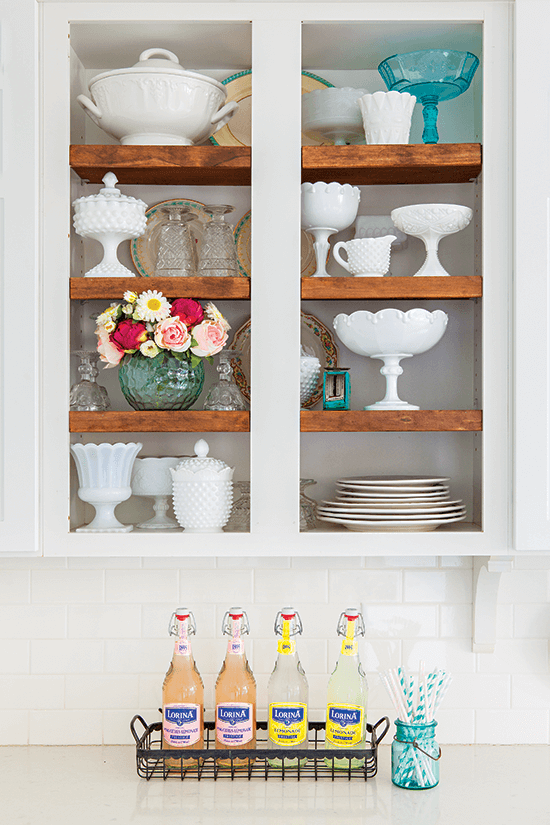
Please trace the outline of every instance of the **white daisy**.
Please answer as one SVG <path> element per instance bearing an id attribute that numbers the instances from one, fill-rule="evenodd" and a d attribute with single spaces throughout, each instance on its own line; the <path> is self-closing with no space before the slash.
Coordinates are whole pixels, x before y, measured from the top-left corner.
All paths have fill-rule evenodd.
<path id="1" fill-rule="evenodd" d="M 144 321 L 155 322 L 161 321 L 168 317 L 170 313 L 171 305 L 161 292 L 154 290 L 148 290 L 141 293 L 137 300 L 135 305 L 138 316 Z"/>
<path id="2" fill-rule="evenodd" d="M 213 303 L 209 302 L 206 306 L 205 311 L 207 318 L 211 321 L 219 323 L 226 332 L 231 328 L 229 324 L 223 315 Z"/>

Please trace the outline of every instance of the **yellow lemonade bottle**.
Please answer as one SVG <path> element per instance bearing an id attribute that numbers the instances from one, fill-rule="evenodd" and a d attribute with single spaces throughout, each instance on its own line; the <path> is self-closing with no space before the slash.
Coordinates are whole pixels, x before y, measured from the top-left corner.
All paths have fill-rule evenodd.
<path id="1" fill-rule="evenodd" d="M 215 723 L 216 733 L 215 744 L 217 749 L 254 749 L 256 745 L 256 682 L 247 660 L 242 636 L 249 633 L 249 623 L 246 614 L 242 608 L 232 608 L 225 614 L 222 626 L 222 632 L 229 637 L 226 655 L 217 679 L 215 689 Z M 216 761 L 219 767 L 247 767 L 250 760 L 247 758 L 228 760 L 222 759 Z"/>
<path id="2" fill-rule="evenodd" d="M 197 631 L 193 614 L 186 608 L 180 608 L 172 615 L 169 626 L 169 633 L 176 637 L 173 656 L 164 680 L 162 691 L 162 710 L 163 740 L 162 744 L 164 749 L 202 749 L 204 745 L 203 721 L 204 717 L 204 692 L 203 683 L 192 654 L 190 638 Z M 170 759 L 165 762 L 171 767 L 179 768 L 181 764 L 186 767 L 198 764 L 196 759 Z"/>

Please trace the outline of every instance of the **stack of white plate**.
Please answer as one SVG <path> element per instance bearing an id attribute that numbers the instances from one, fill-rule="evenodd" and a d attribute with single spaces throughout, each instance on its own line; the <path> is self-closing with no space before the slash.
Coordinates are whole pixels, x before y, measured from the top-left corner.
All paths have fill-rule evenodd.
<path id="1" fill-rule="evenodd" d="M 363 532 L 422 532 L 434 530 L 439 526 L 465 520 L 466 510 L 461 500 L 450 500 L 449 477 L 418 476 L 367 476 L 337 479 L 335 500 L 321 502 L 316 509 L 319 520 L 341 525 L 352 531 Z"/>

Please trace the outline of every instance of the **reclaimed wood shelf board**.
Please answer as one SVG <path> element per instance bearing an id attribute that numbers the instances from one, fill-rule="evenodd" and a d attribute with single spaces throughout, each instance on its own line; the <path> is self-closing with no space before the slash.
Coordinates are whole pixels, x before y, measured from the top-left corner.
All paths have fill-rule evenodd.
<path id="1" fill-rule="evenodd" d="M 401 411 L 383 410 L 332 411 L 328 410 L 315 411 L 301 410 L 301 432 L 407 432 L 482 431 L 482 410 L 405 410 Z"/>
<path id="2" fill-rule="evenodd" d="M 177 297 L 188 297 L 208 299 L 250 300 L 250 279 L 243 277 L 234 278 L 228 277 L 176 277 L 172 278 L 162 277 L 138 277 L 88 278 L 70 278 L 70 299 L 90 300 L 95 299 L 106 299 L 121 300 L 126 290 L 138 292 L 148 289 L 158 290 L 171 300 Z"/>
<path id="3" fill-rule="evenodd" d="M 75 433 L 97 432 L 102 433 L 127 432 L 135 433 L 146 432 L 248 432 L 250 428 L 249 411 L 189 411 L 124 411 L 90 412 L 70 411 L 69 416 L 69 431 Z"/>
<path id="4" fill-rule="evenodd" d="M 478 276 L 406 277 L 345 277 L 303 278 L 301 282 L 301 296 L 303 300 L 374 300 L 397 299 L 465 299 L 482 297 L 482 277 Z"/>
<path id="5" fill-rule="evenodd" d="M 308 182 L 338 180 L 338 182 L 359 185 L 460 183 L 473 181 L 481 173 L 482 159 L 481 143 L 461 144 L 386 144 L 351 146 L 302 146 L 302 182 Z"/>
<path id="6" fill-rule="evenodd" d="M 69 164 L 81 178 L 91 183 L 101 183 L 106 172 L 114 171 L 120 184 L 191 185 L 230 185 L 247 186 L 251 181 L 251 148 L 240 146 L 232 147 L 211 145 L 195 146 L 163 145 L 72 145 L 69 151 Z"/>

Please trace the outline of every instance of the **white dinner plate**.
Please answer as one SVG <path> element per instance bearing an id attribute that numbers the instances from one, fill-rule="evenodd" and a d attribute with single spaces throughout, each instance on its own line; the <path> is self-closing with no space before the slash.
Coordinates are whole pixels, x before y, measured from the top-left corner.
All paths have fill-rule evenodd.
<path id="1" fill-rule="evenodd" d="M 377 522 L 372 520 L 349 520 L 341 518 L 324 516 L 318 516 L 319 520 L 328 522 L 343 526 L 350 531 L 359 532 L 426 532 L 434 530 L 439 526 L 465 520 L 465 515 L 444 519 L 437 520 L 399 521 L 381 521 Z"/>
<path id="2" fill-rule="evenodd" d="M 386 508 L 359 508 L 359 509 L 322 506 L 317 507 L 318 512 L 328 515 L 344 515 L 348 516 L 373 515 L 386 515 L 393 518 L 398 518 L 402 516 L 417 515 L 423 515 L 437 517 L 440 515 L 456 515 L 466 511 L 465 506 L 458 506 L 434 508 L 401 508 L 395 512 Z"/>
<path id="3" fill-rule="evenodd" d="M 434 500 L 422 500 L 417 502 L 409 500 L 390 501 L 380 500 L 377 499 L 371 502 L 367 501 L 343 500 L 324 500 L 320 502 L 320 506 L 333 506 L 339 508 L 350 508 L 354 509 L 358 508 L 373 507 L 387 509 L 417 508 L 421 507 L 423 508 L 436 509 L 442 507 L 459 506 L 463 506 L 463 500 L 438 499 Z"/>
<path id="4" fill-rule="evenodd" d="M 400 486 L 366 485 L 360 487 L 351 485 L 337 483 L 337 489 L 342 490 L 347 490 L 353 492 L 369 492 L 408 493 L 417 493 L 440 492 L 449 490 L 449 485 L 438 485 L 433 487 L 411 486 L 407 488 Z"/>
<path id="5" fill-rule="evenodd" d="M 465 514 L 467 508 L 464 507 L 453 510 L 448 513 L 420 513 L 413 511 L 410 515 L 403 512 L 395 513 L 385 512 L 378 514 L 371 511 L 367 514 L 358 512 L 335 512 L 331 510 L 326 510 L 322 508 L 318 508 L 318 513 L 322 515 L 327 515 L 354 521 L 362 520 L 366 514 L 369 520 L 378 521 L 397 521 L 401 520 L 405 521 L 426 520 L 437 520 L 458 515 Z"/>
<path id="6" fill-rule="evenodd" d="M 437 483 L 442 483 L 450 481 L 450 477 L 411 476 L 394 476 L 390 475 L 378 476 L 362 476 L 343 478 L 336 480 L 340 483 L 349 483 L 354 484 L 361 483 L 372 484 L 370 483 L 396 485 L 403 485 L 408 486 L 412 484 L 417 485 L 431 485 Z"/>
<path id="7" fill-rule="evenodd" d="M 379 492 L 367 492 L 363 493 L 359 492 L 352 492 L 344 490 L 338 490 L 336 493 L 336 499 L 350 499 L 358 501 L 362 501 L 370 499 L 385 499 L 389 501 L 393 500 L 397 501 L 405 499 L 412 500 L 421 500 L 443 498 L 449 498 L 450 494 L 448 490 L 444 490 L 440 492 L 416 493 L 403 492 L 401 493 Z"/>

